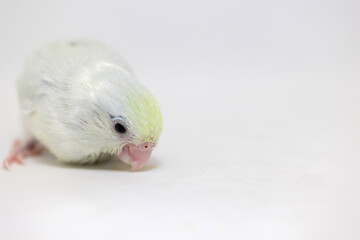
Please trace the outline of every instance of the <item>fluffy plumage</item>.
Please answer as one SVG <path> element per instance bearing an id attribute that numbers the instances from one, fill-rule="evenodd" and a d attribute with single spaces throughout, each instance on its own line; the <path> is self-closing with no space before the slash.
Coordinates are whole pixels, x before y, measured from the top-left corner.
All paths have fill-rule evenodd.
<path id="1" fill-rule="evenodd" d="M 61 41 L 51 43 L 40 49 L 28 59 L 23 73 L 17 82 L 19 99 L 22 111 L 22 119 L 26 129 L 61 161 L 80 163 L 91 163 L 105 159 L 114 154 L 120 155 L 124 146 L 130 146 L 129 150 L 137 148 L 141 151 L 151 150 L 158 142 L 162 129 L 162 118 L 158 104 L 148 89 L 137 80 L 129 66 L 116 51 L 100 43 L 88 41 L 68 42 Z M 116 123 L 122 124 L 126 129 L 126 133 L 118 133 L 114 127 Z"/>

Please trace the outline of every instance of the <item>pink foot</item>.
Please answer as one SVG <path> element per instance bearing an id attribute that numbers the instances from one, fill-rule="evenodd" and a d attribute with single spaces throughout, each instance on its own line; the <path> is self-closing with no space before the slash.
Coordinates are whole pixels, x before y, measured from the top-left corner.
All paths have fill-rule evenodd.
<path id="1" fill-rule="evenodd" d="M 10 165 L 15 162 L 19 164 L 24 165 L 24 160 L 26 157 L 40 154 L 43 150 L 43 147 L 39 146 L 39 144 L 38 143 L 34 141 L 22 147 L 20 142 L 19 140 L 15 140 L 12 148 L 10 152 L 8 157 L 3 161 L 3 167 L 8 170 L 10 170 Z"/>

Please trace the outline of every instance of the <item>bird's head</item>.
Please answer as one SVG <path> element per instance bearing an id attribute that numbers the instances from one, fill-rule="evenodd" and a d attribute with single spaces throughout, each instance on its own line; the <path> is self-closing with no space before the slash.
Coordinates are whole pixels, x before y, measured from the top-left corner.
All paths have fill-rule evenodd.
<path id="1" fill-rule="evenodd" d="M 149 159 L 153 149 L 157 145 L 162 130 L 163 122 L 161 112 L 157 102 L 148 89 L 138 81 L 135 78 L 131 73 L 118 67 L 108 63 L 104 63 L 101 65 L 93 68 L 92 72 L 83 75 L 83 80 L 79 84 L 79 88 L 81 88 L 89 107 L 85 118 L 89 127 L 87 130 L 87 136 L 91 138 L 97 138 L 98 147 L 94 148 L 101 152 L 114 154 L 120 159 L 126 163 L 131 165 L 133 170 L 137 170 L 143 167 Z"/>
<path id="2" fill-rule="evenodd" d="M 155 99 L 147 90 L 143 89 L 141 90 L 129 95 L 123 103 L 124 104 L 121 113 L 113 115 L 111 115 L 112 127 L 122 146 L 122 150 L 116 153 L 117 157 L 123 161 L 131 165 L 133 170 L 137 170 L 143 167 L 150 158 L 153 148 L 157 145 L 162 129 L 162 116 L 158 105 Z"/>

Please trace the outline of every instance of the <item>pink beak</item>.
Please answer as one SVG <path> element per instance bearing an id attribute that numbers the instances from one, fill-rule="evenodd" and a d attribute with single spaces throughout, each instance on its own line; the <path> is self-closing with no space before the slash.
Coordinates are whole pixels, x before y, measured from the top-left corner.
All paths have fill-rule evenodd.
<path id="1" fill-rule="evenodd" d="M 156 144 L 152 143 L 142 143 L 144 144 L 136 145 L 132 144 L 128 144 L 124 146 L 121 153 L 120 154 L 116 154 L 119 159 L 126 163 L 131 165 L 133 171 L 134 170 L 138 170 L 145 166 L 147 162 L 150 158 L 152 151 Z"/>

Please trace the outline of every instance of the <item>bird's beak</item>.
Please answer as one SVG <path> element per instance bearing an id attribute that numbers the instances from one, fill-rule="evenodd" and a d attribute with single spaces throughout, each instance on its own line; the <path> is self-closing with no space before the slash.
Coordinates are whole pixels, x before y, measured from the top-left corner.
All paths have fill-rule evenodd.
<path id="1" fill-rule="evenodd" d="M 116 154 L 119 159 L 128 164 L 131 165 L 133 171 L 134 170 L 135 171 L 140 169 L 145 166 L 147 162 L 150 158 L 152 151 L 156 144 L 152 143 L 144 143 L 139 145 L 129 144 L 125 145 L 122 149 L 122 151 L 120 154 Z"/>

